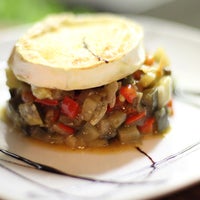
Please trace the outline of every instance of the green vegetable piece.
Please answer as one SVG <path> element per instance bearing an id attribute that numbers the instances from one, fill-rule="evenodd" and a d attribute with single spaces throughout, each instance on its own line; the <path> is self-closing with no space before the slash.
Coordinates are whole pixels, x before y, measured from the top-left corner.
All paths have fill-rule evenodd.
<path id="1" fill-rule="evenodd" d="M 162 108 L 161 109 L 156 111 L 155 114 L 156 124 L 156 128 L 158 133 L 163 133 L 168 127 L 169 129 L 169 125 L 168 114 L 167 109 L 164 107 Z"/>

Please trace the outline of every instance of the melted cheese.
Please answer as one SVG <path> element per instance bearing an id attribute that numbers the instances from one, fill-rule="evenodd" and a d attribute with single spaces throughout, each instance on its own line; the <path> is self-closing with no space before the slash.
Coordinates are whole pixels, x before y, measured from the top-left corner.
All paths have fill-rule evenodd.
<path id="1" fill-rule="evenodd" d="M 53 88 L 65 90 L 85 89 L 104 85 L 122 78 L 132 73 L 138 69 L 145 59 L 145 54 L 143 46 L 143 30 L 139 25 L 125 18 L 108 14 L 81 14 L 77 15 L 69 14 L 59 14 L 50 16 L 35 25 L 23 36 L 17 41 L 9 60 L 9 64 L 17 78 L 30 84 L 40 87 Z"/>

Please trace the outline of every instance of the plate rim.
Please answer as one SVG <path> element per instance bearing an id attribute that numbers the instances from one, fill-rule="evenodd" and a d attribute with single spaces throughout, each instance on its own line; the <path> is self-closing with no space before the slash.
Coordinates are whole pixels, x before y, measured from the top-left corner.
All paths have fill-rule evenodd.
<path id="1" fill-rule="evenodd" d="M 190 26 L 174 22 L 169 21 L 167 20 L 159 19 L 151 17 L 143 16 L 131 16 L 133 15 L 127 17 L 135 18 L 137 21 L 137 17 L 140 20 L 148 21 L 150 20 L 155 26 L 158 24 L 163 23 L 167 23 L 168 27 L 169 26 L 177 27 L 169 34 L 174 35 L 172 34 L 178 31 L 187 29 L 188 33 L 191 33 L 194 37 L 191 39 L 188 35 L 190 34 L 184 36 L 183 38 L 196 41 L 196 38 L 198 43 L 199 41 L 200 43 L 200 37 L 197 39 L 198 35 L 200 36 L 200 31 L 198 28 L 190 27 Z M 150 196 L 150 198 L 155 197 L 163 197 L 163 195 L 165 195 L 173 193 L 179 191 L 192 185 L 194 185 L 199 182 L 199 179 L 191 181 L 188 185 L 188 181 L 187 183 L 183 183 L 181 186 L 177 187 L 172 191 L 173 190 L 169 189 L 171 191 L 166 191 L 166 193 L 164 194 L 159 194 L 155 196 L 155 195 Z M 3 34 L 0 29 L 0 36 L 7 33 L 8 32 L 14 32 L 18 29 L 20 33 L 21 28 L 22 29 L 26 29 L 31 26 L 30 25 L 30 24 L 26 25 L 22 25 L 5 29 L 3 30 Z M 0 44 L 5 42 L 9 42 L 9 40 L 10 39 L 6 38 L 5 41 L 0 41 Z M 6 196 L 2 196 L 3 198 L 7 198 Z M 162 30 L 161 33 L 163 33 Z M 169 33 L 164 33 L 167 34 Z"/>

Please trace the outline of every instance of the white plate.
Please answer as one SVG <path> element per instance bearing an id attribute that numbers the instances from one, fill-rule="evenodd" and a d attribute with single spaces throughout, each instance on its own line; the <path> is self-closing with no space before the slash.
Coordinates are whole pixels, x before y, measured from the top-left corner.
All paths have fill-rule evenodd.
<path id="1" fill-rule="evenodd" d="M 144 140 L 140 148 L 156 162 L 153 166 L 149 157 L 134 147 L 112 151 L 99 152 L 95 151 L 67 151 L 65 148 L 59 149 L 33 142 L 19 134 L 13 134 L 13 128 L 0 121 L 0 147 L 4 149 L 27 158 L 33 161 L 53 167 L 69 174 L 76 175 L 72 177 L 60 175 L 34 169 L 24 163 L 18 161 L 0 153 L 0 198 L 11 199 L 70 199 L 74 200 L 85 199 L 144 199 L 157 197 L 177 190 L 197 182 L 200 180 L 200 164 L 199 160 L 200 152 L 200 143 L 199 122 L 200 108 L 191 104 L 182 102 L 175 99 L 174 104 L 174 110 L 175 114 L 171 121 L 171 131 L 163 137 L 152 137 Z M 144 26 L 146 40 L 145 44 L 148 51 L 152 51 L 161 46 L 165 48 L 171 60 L 173 71 L 179 85 L 185 88 L 193 91 L 200 90 L 200 82 L 199 78 L 200 72 L 199 62 L 200 42 L 200 31 L 188 27 L 159 20 L 142 17 L 135 18 Z M 8 30 L 0 31 L 0 60 L 5 61 L 7 58 L 16 39 L 25 31 L 27 27 L 19 27 Z M 3 62 L 0 71 L 0 91 L 1 96 L 0 101 L 1 107 L 8 97 L 7 89 L 4 84 L 5 78 L 3 75 L 5 62 Z M 79 176 L 86 178 L 82 180 Z"/>

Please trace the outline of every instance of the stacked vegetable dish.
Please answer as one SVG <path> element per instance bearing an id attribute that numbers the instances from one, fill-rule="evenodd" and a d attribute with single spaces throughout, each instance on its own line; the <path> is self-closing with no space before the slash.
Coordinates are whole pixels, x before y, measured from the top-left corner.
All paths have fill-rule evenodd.
<path id="1" fill-rule="evenodd" d="M 9 60 L 9 67 L 7 70 L 7 84 L 10 89 L 10 93 L 11 97 L 8 103 L 9 116 L 13 120 L 15 125 L 21 128 L 27 135 L 52 144 L 65 144 L 70 147 L 74 148 L 101 147 L 107 146 L 115 140 L 122 144 L 129 144 L 141 141 L 144 135 L 151 134 L 159 134 L 167 131 L 169 127 L 169 117 L 172 113 L 172 83 L 171 72 L 168 59 L 163 50 L 159 49 L 153 54 L 148 53 L 142 48 L 142 55 L 140 59 L 140 63 L 136 65 L 130 64 L 134 69 L 109 81 L 103 82 L 99 85 L 91 83 L 91 87 L 81 88 L 67 88 L 49 87 L 31 82 L 29 77 L 22 74 L 28 67 L 18 70 L 15 56 L 19 44 L 17 44 Z M 113 61 L 110 57 L 100 56 L 98 49 L 96 50 L 86 41 L 85 36 L 80 36 L 83 38 L 81 48 L 97 62 L 99 67 L 103 66 L 112 67 L 113 62 L 118 63 L 119 59 L 122 59 L 118 57 Z M 90 82 L 90 77 L 82 77 L 86 81 Z M 129 52 L 130 56 L 135 57 L 135 52 Z M 26 58 L 20 51 L 23 62 Z M 63 26 L 73 26 L 65 23 Z M 35 61 L 34 66 L 40 66 Z M 20 67 L 25 66 L 21 61 Z M 84 28 L 88 28 L 88 21 Z M 124 33 L 124 26 L 120 33 Z M 117 22 L 122 19 L 117 17 Z M 138 47 L 134 45 L 134 51 Z M 96 73 L 96 79 L 98 79 L 98 73 Z M 28 65 L 32 64 L 30 59 Z M 103 18 L 110 18 L 110 15 Z M 98 14 L 94 14 L 93 19 Z M 110 77 L 115 76 L 110 73 Z M 126 62 L 131 60 L 127 58 Z M 112 20 L 116 18 L 112 16 Z M 125 58 L 123 54 L 123 62 Z M 48 70 L 52 70 L 50 66 Z M 78 83 L 74 81 L 74 85 Z M 51 84 L 51 79 L 48 83 Z"/>

